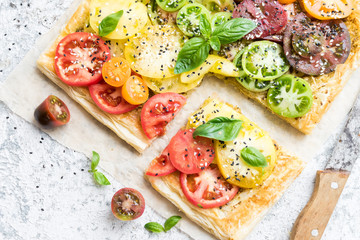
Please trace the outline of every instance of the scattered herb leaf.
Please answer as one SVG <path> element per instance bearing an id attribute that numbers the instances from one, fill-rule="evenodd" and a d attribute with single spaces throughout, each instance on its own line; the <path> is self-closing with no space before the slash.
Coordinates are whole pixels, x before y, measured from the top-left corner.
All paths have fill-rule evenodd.
<path id="1" fill-rule="evenodd" d="M 146 227 L 144 228 L 151 232 L 155 232 L 157 233 L 164 232 L 164 229 L 162 225 L 158 223 L 154 222 L 150 222 L 144 225 L 146 226 L 143 227 Z"/>
<path id="2" fill-rule="evenodd" d="M 165 232 L 169 231 L 172 227 L 173 227 L 180 221 L 181 217 L 182 216 L 173 216 L 169 218 L 168 218 L 165 223 L 164 226 Z"/>
<path id="3" fill-rule="evenodd" d="M 225 117 L 217 117 L 198 127 L 196 129 L 193 134 L 193 137 L 200 136 L 213 139 L 224 141 L 231 141 L 235 139 L 238 135 L 242 127 L 242 123 L 244 122 L 238 119 L 232 119 Z"/>
<path id="4" fill-rule="evenodd" d="M 121 10 L 117 12 L 109 15 L 102 20 L 99 26 L 99 34 L 102 38 L 103 37 L 109 34 L 115 30 L 121 17 L 123 14 L 123 10 Z"/>
<path id="5" fill-rule="evenodd" d="M 249 19 L 241 18 L 235 18 L 226 22 L 214 29 L 213 36 L 214 36 L 218 37 L 222 45 L 227 44 L 228 44 L 236 41 L 240 39 L 251 31 L 256 28 L 256 26 L 255 22 Z"/>
<path id="6" fill-rule="evenodd" d="M 211 37 L 212 31 L 211 24 L 206 17 L 207 16 L 203 14 L 201 15 L 200 16 L 200 23 L 199 25 L 201 34 L 207 39 Z"/>
<path id="7" fill-rule="evenodd" d="M 221 47 L 221 44 L 219 38 L 215 36 L 212 36 L 209 40 L 209 41 L 211 48 L 215 50 L 216 51 L 220 51 Z"/>
<path id="8" fill-rule="evenodd" d="M 99 163 L 100 159 L 100 157 L 98 153 L 94 151 L 91 153 L 93 153 L 91 165 L 91 171 L 94 172 Z"/>
<path id="9" fill-rule="evenodd" d="M 257 148 L 251 147 L 246 147 L 241 150 L 241 158 L 249 165 L 255 167 L 267 167 L 268 165 L 268 164 L 265 157 Z"/>
<path id="10" fill-rule="evenodd" d="M 93 173 L 94 180 L 99 184 L 102 185 L 110 185 L 110 183 L 103 173 L 99 172 L 98 171 L 96 168 L 98 166 L 100 159 L 100 157 L 98 153 L 94 151 L 92 152 L 93 154 L 91 164 L 91 169 L 88 171 L 91 173 Z"/>

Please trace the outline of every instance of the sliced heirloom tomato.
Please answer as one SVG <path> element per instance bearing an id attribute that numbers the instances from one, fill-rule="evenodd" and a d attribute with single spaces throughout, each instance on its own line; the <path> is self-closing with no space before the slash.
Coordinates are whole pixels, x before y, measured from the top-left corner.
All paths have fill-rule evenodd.
<path id="1" fill-rule="evenodd" d="M 142 30 L 147 24 L 149 19 L 147 14 L 147 10 L 146 6 L 142 3 L 138 1 L 130 0 L 92 0 L 90 4 L 90 24 L 93 29 L 97 34 L 99 30 L 99 26 L 103 19 L 112 14 L 121 10 L 123 10 L 123 14 L 119 20 L 115 30 L 106 36 L 106 38 L 111 39 L 126 39 L 134 35 Z"/>
<path id="2" fill-rule="evenodd" d="M 156 2 L 160 8 L 168 12 L 173 12 L 177 11 L 185 5 L 188 1 L 189 0 L 156 0 Z"/>
<path id="3" fill-rule="evenodd" d="M 145 201 L 141 193 L 138 191 L 134 189 L 130 188 L 122 188 L 114 194 L 114 195 L 111 202 L 111 208 L 114 215 L 114 216 L 120 220 L 125 221 L 133 220 L 138 218 L 143 214 L 145 207 Z"/>
<path id="4" fill-rule="evenodd" d="M 234 59 L 234 63 L 239 70 L 239 75 L 236 79 L 243 87 L 250 91 L 255 92 L 262 92 L 267 90 L 270 88 L 272 81 L 261 81 L 257 79 L 254 79 L 248 76 L 244 71 L 242 65 L 242 56 L 245 51 L 245 49 L 243 49 L 236 55 Z"/>
<path id="5" fill-rule="evenodd" d="M 201 35 L 200 28 L 200 16 L 203 15 L 209 22 L 210 20 L 210 13 L 203 5 L 195 3 L 191 4 L 188 4 L 179 10 L 176 21 L 177 25 L 182 32 L 186 35 L 190 37 L 200 36 Z"/>
<path id="6" fill-rule="evenodd" d="M 186 102 L 186 98 L 180 94 L 174 93 L 167 93 L 158 94 L 150 98 L 144 105 L 141 112 L 141 121 L 142 127 L 147 137 L 150 139 L 163 135 L 165 132 L 166 125 L 172 120 L 181 109 Z"/>
<path id="7" fill-rule="evenodd" d="M 138 105 L 133 105 L 125 101 L 123 97 L 122 96 L 122 88 L 118 88 L 111 86 L 106 83 L 98 83 L 100 84 L 96 84 L 89 86 L 89 91 L 92 98 L 98 107 L 104 111 L 111 114 L 120 114 L 128 112 L 138 107 L 136 106 Z"/>
<path id="8" fill-rule="evenodd" d="M 125 57 L 134 71 L 142 76 L 150 78 L 167 78 L 175 76 L 174 69 L 178 53 L 181 49 L 183 45 L 183 35 L 175 26 L 165 25 L 148 26 L 143 32 L 139 33 L 134 37 L 130 39 L 125 48 Z"/>
<path id="9" fill-rule="evenodd" d="M 112 86 L 117 87 L 121 87 L 131 75 L 131 69 L 129 63 L 123 58 L 119 57 L 115 57 L 104 63 L 102 70 L 102 75 L 105 82 Z"/>
<path id="10" fill-rule="evenodd" d="M 233 13 L 233 18 L 246 18 L 254 20 L 257 24 L 257 28 L 256 28 L 251 32 L 244 37 L 246 39 L 258 39 L 264 38 L 268 36 L 274 35 L 282 31 L 286 26 L 288 20 L 286 12 L 283 7 L 280 3 L 276 1 L 258 0 L 244 0 L 237 6 Z"/>
<path id="11" fill-rule="evenodd" d="M 345 24 L 342 20 L 318 21 L 312 21 L 303 13 L 297 15 L 295 19 L 289 24 L 284 34 L 284 44 L 283 44 L 286 57 L 292 67 L 299 71 L 309 75 L 320 75 L 327 74 L 334 71 L 337 65 L 345 63 L 350 53 L 351 47 L 351 43 L 350 34 Z"/>
<path id="12" fill-rule="evenodd" d="M 257 41 L 250 44 L 245 50 L 242 57 L 242 67 L 244 71 L 248 76 L 252 78 L 257 79 L 264 81 L 268 80 L 272 80 L 279 77 L 285 73 L 289 70 L 290 66 L 286 58 L 281 45 L 267 40 Z"/>
<path id="13" fill-rule="evenodd" d="M 62 100 L 57 97 L 53 95 L 50 95 L 37 107 L 34 113 L 34 116 L 41 126 L 45 128 L 51 128 L 63 125 L 69 122 L 70 118 L 70 113 L 66 105 Z"/>
<path id="14" fill-rule="evenodd" d="M 229 202 L 234 198 L 238 191 L 238 187 L 232 185 L 225 180 L 222 176 L 219 170 L 215 164 L 211 164 L 208 168 L 196 174 L 190 174 L 180 173 L 180 182 L 182 190 L 188 201 L 194 205 L 205 209 L 210 208 L 214 208 L 222 206 Z"/>
<path id="15" fill-rule="evenodd" d="M 168 149 L 171 162 L 176 169 L 183 173 L 190 174 L 197 173 L 203 170 L 209 166 L 212 162 L 215 154 L 213 145 L 212 140 L 208 138 L 200 137 L 193 138 L 193 133 L 195 130 L 194 128 L 186 130 L 179 130 L 177 134 L 172 138 L 168 146 Z"/>
<path id="16" fill-rule="evenodd" d="M 231 11 L 231 13 L 234 9 L 236 4 L 235 3 L 233 0 L 203 0 L 201 1 L 204 6 L 213 13 L 218 12 L 224 12 Z"/>
<path id="17" fill-rule="evenodd" d="M 122 95 L 125 100 L 131 104 L 136 105 L 138 105 L 144 103 L 148 99 L 149 95 L 149 91 L 147 86 L 143 79 L 140 77 L 135 75 L 130 77 L 129 77 L 122 88 Z"/>
<path id="18" fill-rule="evenodd" d="M 303 9 L 311 16 L 320 20 L 325 20 L 345 18 L 349 16 L 351 13 L 353 9 L 353 0 L 299 0 L 300 4 Z"/>
<path id="19" fill-rule="evenodd" d="M 292 118 L 300 117 L 304 115 L 311 109 L 313 102 L 313 97 L 312 93 L 311 88 L 308 82 L 298 77 L 288 74 L 275 80 L 272 86 L 268 92 L 267 99 L 268 104 L 271 109 L 276 113 L 280 115 L 285 117 Z"/>
<path id="20" fill-rule="evenodd" d="M 60 41 L 56 49 L 55 64 L 55 70 L 58 77 L 65 83 L 71 86 L 88 86 L 96 83 L 102 80 L 102 67 L 105 62 L 110 59 L 110 50 L 104 41 L 98 36 L 91 33 L 81 32 L 76 32 L 68 35 Z"/>
<path id="21" fill-rule="evenodd" d="M 214 29 L 219 26 L 232 19 L 232 13 L 228 12 L 218 12 L 212 16 L 211 21 L 212 29 Z"/>
<path id="22" fill-rule="evenodd" d="M 146 172 L 146 175 L 153 176 L 164 176 L 174 172 L 177 170 L 172 164 L 170 160 L 169 155 L 168 148 L 166 147 L 162 153 L 151 162 Z"/>

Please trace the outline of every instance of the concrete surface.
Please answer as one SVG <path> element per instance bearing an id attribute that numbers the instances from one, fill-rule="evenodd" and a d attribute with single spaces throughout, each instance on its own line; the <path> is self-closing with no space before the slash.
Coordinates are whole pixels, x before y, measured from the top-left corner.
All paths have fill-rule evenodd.
<path id="1" fill-rule="evenodd" d="M 147 207 L 143 216 L 136 221 L 122 222 L 115 220 L 110 210 L 110 201 L 114 192 L 124 186 L 108 176 L 112 186 L 97 186 L 88 172 L 90 161 L 85 156 L 59 144 L 33 125 L 20 118 L 0 102 L 0 239 L 150 239 L 190 239 L 187 235 L 175 228 L 166 234 L 153 234 L 146 231 L 143 227 L 145 223 L 152 221 L 163 223 L 165 220 L 153 210 Z M 45 34 L 67 8 L 72 0 L 0 0 L 0 85 L 15 67 L 41 34 Z M 248 239 L 288 239 L 292 224 L 312 193 L 316 170 L 324 167 L 334 145 L 339 132 L 335 132 L 320 151 L 319 155 L 309 163 L 306 169 L 264 219 L 254 230 Z M 351 240 L 360 239 L 360 161 L 358 161 L 349 180 L 323 237 L 324 240 Z"/>

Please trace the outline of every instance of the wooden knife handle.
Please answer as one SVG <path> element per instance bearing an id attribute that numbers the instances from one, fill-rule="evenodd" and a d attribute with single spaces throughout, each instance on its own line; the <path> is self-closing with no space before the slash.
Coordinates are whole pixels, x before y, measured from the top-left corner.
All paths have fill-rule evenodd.
<path id="1" fill-rule="evenodd" d="M 328 170 L 317 171 L 315 187 L 312 195 L 309 201 L 298 217 L 293 227 L 290 238 L 292 240 L 320 240 L 335 207 L 342 192 L 350 173 L 346 171 Z"/>

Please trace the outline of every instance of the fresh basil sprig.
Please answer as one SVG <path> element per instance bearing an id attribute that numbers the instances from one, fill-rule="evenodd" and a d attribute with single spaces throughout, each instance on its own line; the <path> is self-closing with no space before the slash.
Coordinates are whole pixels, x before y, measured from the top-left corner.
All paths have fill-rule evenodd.
<path id="1" fill-rule="evenodd" d="M 94 151 L 91 153 L 93 153 L 91 165 L 91 169 L 88 171 L 91 173 L 93 173 L 94 180 L 99 184 L 102 185 L 110 185 L 110 183 L 103 173 L 99 172 L 98 171 L 96 168 L 98 166 L 100 159 L 100 157 L 98 153 Z"/>
<path id="2" fill-rule="evenodd" d="M 169 218 L 165 221 L 164 227 L 160 224 L 156 222 L 150 222 L 144 225 L 144 228 L 151 232 L 155 232 L 157 233 L 162 232 L 166 232 L 170 230 L 172 228 L 180 221 L 181 217 L 179 216 L 173 216 Z"/>
<path id="3" fill-rule="evenodd" d="M 193 137 L 200 136 L 213 139 L 224 141 L 231 141 L 235 139 L 238 135 L 242 127 L 242 125 L 243 121 L 238 119 L 232 119 L 225 117 L 217 117 L 213 119 L 204 124 L 197 127 L 193 134 Z"/>
<path id="4" fill-rule="evenodd" d="M 192 70 L 198 67 L 205 61 L 209 54 L 211 48 L 215 50 L 215 51 L 219 51 L 222 45 L 234 42 L 240 39 L 251 31 L 256 28 L 255 22 L 249 19 L 239 18 L 232 19 L 224 23 L 212 30 L 211 25 L 207 18 L 203 14 L 200 17 L 200 31 L 203 37 L 195 37 L 186 42 L 183 47 L 180 51 L 177 60 L 174 70 L 175 75 Z"/>
<path id="5" fill-rule="evenodd" d="M 249 165 L 255 167 L 267 167 L 268 165 L 268 164 L 265 157 L 257 148 L 251 147 L 246 147 L 241 150 L 241 158 Z"/>
<path id="6" fill-rule="evenodd" d="M 205 61 L 209 54 L 210 49 L 210 45 L 204 38 L 198 37 L 194 37 L 185 43 L 182 49 L 180 50 L 174 71 L 175 74 L 180 74 L 180 73 L 189 71 L 198 67 Z"/>
<path id="7" fill-rule="evenodd" d="M 123 14 L 123 10 L 121 10 L 117 12 L 109 15 L 102 20 L 99 26 L 99 34 L 102 38 L 103 37 L 109 34 L 115 30 L 121 17 Z"/>
<path id="8" fill-rule="evenodd" d="M 215 28 L 212 35 L 218 37 L 222 45 L 227 44 L 234 42 L 238 40 L 253 30 L 256 26 L 255 22 L 251 20 L 242 18 L 235 18 L 230 20 Z"/>

